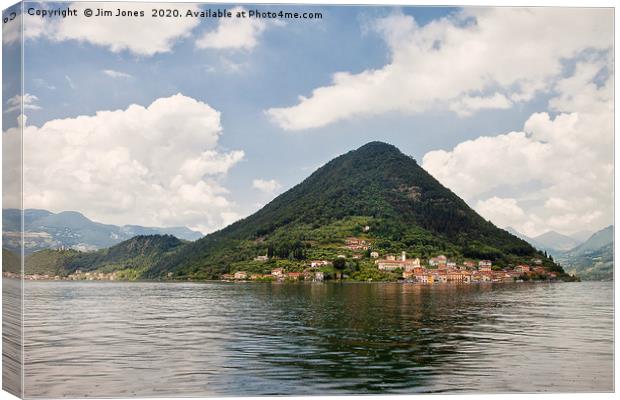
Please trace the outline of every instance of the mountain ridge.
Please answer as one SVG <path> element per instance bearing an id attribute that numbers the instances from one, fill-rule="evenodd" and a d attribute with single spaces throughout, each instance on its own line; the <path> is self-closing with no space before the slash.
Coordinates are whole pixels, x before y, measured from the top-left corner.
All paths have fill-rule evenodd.
<path id="1" fill-rule="evenodd" d="M 51 248 L 71 248 L 83 251 L 91 251 L 112 246 L 137 235 L 170 234 L 184 240 L 196 240 L 203 236 L 200 232 L 193 231 L 185 227 L 173 227 L 167 228 L 145 227 L 137 225 L 126 225 L 120 226 L 92 221 L 81 213 L 74 211 L 64 211 L 57 213 L 39 209 L 25 209 L 23 214 L 24 219 L 25 253 L 30 254 L 36 251 Z M 18 209 L 3 209 L 3 247 L 13 251 L 19 250 L 20 241 L 14 239 L 14 234 L 19 233 L 21 214 Z"/>
<path id="2" fill-rule="evenodd" d="M 427 257 L 425 247 L 450 252 L 461 257 L 494 259 L 506 264 L 516 262 L 519 258 L 538 257 L 542 255 L 524 240 L 517 238 L 482 218 L 461 199 L 420 167 L 414 159 L 401 153 L 395 146 L 380 142 L 372 142 L 335 158 L 318 169 L 302 182 L 280 195 L 260 210 L 251 215 L 184 247 L 173 257 L 163 259 L 148 272 L 149 277 L 157 277 L 166 272 L 172 272 L 179 277 L 214 278 L 220 274 L 229 271 L 234 264 L 268 252 L 282 242 L 289 243 L 290 252 L 283 250 L 281 254 L 306 253 L 308 257 L 324 253 L 336 256 L 325 250 L 315 252 L 316 242 L 333 240 L 320 246 L 326 248 L 333 246 L 344 237 L 321 237 L 321 227 L 330 227 L 337 222 L 362 218 L 373 227 L 371 231 L 378 246 L 382 246 L 385 251 L 405 251 Z M 356 233 L 352 227 L 348 234 Z"/>

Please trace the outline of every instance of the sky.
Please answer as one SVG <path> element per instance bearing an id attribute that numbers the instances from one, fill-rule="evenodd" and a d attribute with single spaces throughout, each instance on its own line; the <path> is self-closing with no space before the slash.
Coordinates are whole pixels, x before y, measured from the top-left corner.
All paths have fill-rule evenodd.
<path id="1" fill-rule="evenodd" d="M 145 11 L 145 17 L 83 17 L 86 4 L 27 3 L 25 9 L 78 9 L 78 18 L 24 16 L 24 96 L 14 84 L 3 86 L 4 121 L 18 121 L 24 103 L 24 207 L 55 211 L 74 210 L 100 222 L 152 226 L 187 226 L 207 234 L 256 211 L 334 157 L 374 140 L 392 143 L 466 201 L 473 209 L 502 228 L 509 226 L 531 237 L 553 230 L 566 234 L 600 229 L 613 223 L 613 13 L 612 9 L 392 7 L 378 6 L 259 6 L 211 5 L 211 9 L 276 11 L 321 12 L 321 19 L 191 18 L 151 18 L 151 7 L 143 3 L 121 3 L 123 10 Z M 3 24 L 4 57 L 20 50 L 16 24 Z M 209 9 L 207 5 L 175 3 L 181 14 Z M 18 137 L 14 124 L 3 124 L 5 147 Z M 89 3 L 87 7 L 117 10 L 119 3 Z M 5 72 L 17 67 L 5 64 Z"/>

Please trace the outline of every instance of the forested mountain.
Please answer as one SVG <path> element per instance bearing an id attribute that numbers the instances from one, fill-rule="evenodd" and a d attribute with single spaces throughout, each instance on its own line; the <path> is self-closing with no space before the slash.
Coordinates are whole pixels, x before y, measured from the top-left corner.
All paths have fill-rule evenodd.
<path id="1" fill-rule="evenodd" d="M 526 242 L 484 220 L 461 199 L 421 168 L 414 159 L 403 154 L 394 146 L 379 142 L 372 142 L 330 161 L 301 183 L 279 196 L 256 213 L 221 230 L 194 242 L 183 242 L 171 236 L 140 236 L 94 253 L 67 252 L 61 257 L 65 275 L 77 270 L 102 272 L 123 271 L 124 277 L 154 279 L 170 278 L 181 279 L 217 279 L 221 274 L 240 270 L 264 273 L 277 266 L 299 271 L 307 267 L 309 260 L 332 260 L 343 257 L 355 264 L 354 270 L 375 268 L 369 252 L 375 251 L 382 256 L 405 252 L 411 257 L 419 257 L 424 261 L 442 254 L 455 261 L 491 259 L 496 267 L 509 267 L 539 259 L 547 270 L 564 274 L 562 268 Z M 352 237 L 364 241 L 368 246 L 363 254 L 345 244 Z M 35 253 L 32 257 L 40 257 L 47 262 L 49 270 L 57 267 L 58 255 Z"/>
<path id="2" fill-rule="evenodd" d="M 342 245 L 347 236 L 362 235 L 373 243 L 373 247 L 382 253 L 406 251 L 412 256 L 426 258 L 442 254 L 457 259 L 491 259 L 499 266 L 513 264 L 541 256 L 531 245 L 483 219 L 462 200 L 420 167 L 414 159 L 401 153 L 396 147 L 382 142 L 372 142 L 336 158 L 320 168 L 304 181 L 276 198 L 258 212 L 223 229 L 185 246 L 173 255 L 161 259 L 147 273 L 148 277 L 155 278 L 171 272 L 177 277 L 214 278 L 259 255 L 266 255 L 281 259 L 298 260 L 333 257 L 343 252 Z M 544 259 L 548 269 L 562 270 L 550 260 Z M 367 225 L 369 232 L 362 232 Z"/>

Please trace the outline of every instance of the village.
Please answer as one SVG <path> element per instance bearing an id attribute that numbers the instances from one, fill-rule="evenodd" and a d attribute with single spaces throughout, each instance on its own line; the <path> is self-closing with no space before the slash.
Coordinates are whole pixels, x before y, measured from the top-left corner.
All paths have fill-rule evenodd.
<path id="1" fill-rule="evenodd" d="M 428 284 L 443 283 L 511 282 L 520 282 L 534 278 L 538 280 L 554 280 L 558 277 L 556 273 L 546 271 L 542 264 L 542 259 L 532 259 L 531 264 L 520 264 L 510 268 L 494 268 L 492 261 L 488 260 L 454 262 L 444 255 L 429 258 L 424 266 L 419 258 L 408 259 L 405 250 L 398 256 L 391 254 L 386 255 L 381 260 L 378 251 L 371 251 L 371 243 L 366 239 L 350 237 L 345 240 L 345 248 L 353 252 L 351 260 L 361 260 L 363 256 L 361 252 L 365 251 L 374 262 L 374 266 L 378 271 L 389 272 L 397 276 L 399 281 L 410 283 Z M 301 272 L 295 271 L 287 271 L 283 268 L 274 268 L 270 273 L 262 274 L 239 271 L 221 276 L 222 281 L 302 281 L 322 282 L 328 277 L 321 267 L 333 267 L 334 261 L 324 260 L 314 260 L 308 262 L 305 269 Z M 255 261 L 268 261 L 268 256 L 256 256 Z M 336 273 L 337 278 L 349 278 L 345 275 Z M 337 259 L 346 259 L 347 255 L 339 254 Z"/>
<path id="2" fill-rule="evenodd" d="M 322 282 L 328 280 L 363 280 L 347 275 L 346 271 L 337 268 L 334 264 L 344 264 L 349 261 L 362 262 L 382 275 L 383 280 L 423 284 L 497 282 L 520 282 L 528 280 L 557 280 L 557 273 L 546 271 L 540 258 L 531 259 L 528 264 L 520 264 L 507 268 L 495 267 L 491 260 L 468 260 L 457 262 L 444 255 L 440 255 L 426 259 L 424 265 L 419 258 L 408 258 L 404 250 L 399 255 L 387 254 L 381 257 L 378 251 L 374 251 L 370 240 L 362 238 L 348 237 L 341 248 L 346 249 L 348 254 L 337 254 L 334 260 L 322 259 L 304 262 L 302 266 L 297 265 L 289 270 L 284 267 L 272 268 L 270 272 L 260 273 L 239 270 L 221 275 L 219 280 L 229 282 L 266 281 L 287 282 Z M 117 272 L 84 271 L 78 270 L 66 276 L 42 274 L 26 274 L 23 279 L 34 281 L 43 280 L 84 281 L 108 281 L 129 280 L 125 273 Z M 260 264 L 269 262 L 270 258 L 265 255 L 257 255 L 253 261 Z M 9 278 L 20 278 L 19 274 L 4 271 L 3 276 Z M 168 273 L 167 278 L 174 279 L 172 273 Z M 363 281 L 374 281 L 370 277 Z"/>

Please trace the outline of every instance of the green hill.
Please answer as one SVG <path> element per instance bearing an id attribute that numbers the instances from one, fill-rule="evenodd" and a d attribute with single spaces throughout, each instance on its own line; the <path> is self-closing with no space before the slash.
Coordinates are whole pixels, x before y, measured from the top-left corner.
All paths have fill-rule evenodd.
<path id="1" fill-rule="evenodd" d="M 25 273 L 29 275 L 32 274 L 36 274 L 56 276 L 56 275 L 63 276 L 68 274 L 67 264 L 71 259 L 79 254 L 76 250 L 63 250 L 47 249 L 31 254 L 25 258 Z"/>
<path id="2" fill-rule="evenodd" d="M 204 238 L 184 246 L 174 253 L 161 258 L 144 273 L 147 278 L 158 278 L 172 271 L 175 277 L 201 279 L 216 278 L 222 273 L 239 269 L 264 271 L 277 262 L 287 262 L 291 268 L 301 267 L 305 259 L 334 258 L 339 254 L 351 256 L 352 252 L 342 248 L 347 236 L 363 237 L 371 242 L 373 248 L 383 254 L 407 251 L 410 256 L 425 258 L 443 254 L 455 259 L 490 259 L 500 266 L 512 265 L 544 256 L 528 243 L 495 226 L 481 217 L 462 200 L 419 166 L 415 160 L 403 154 L 394 146 L 379 142 L 372 142 L 336 158 L 320 168 L 304 181 L 278 197 L 254 214 Z M 563 273 L 561 267 L 544 257 L 547 269 Z M 268 263 L 253 262 L 253 257 L 266 254 L 272 257 Z M 371 229 L 364 233 L 365 225 Z"/>
<path id="3" fill-rule="evenodd" d="M 95 271 L 102 272 L 123 271 L 125 278 L 140 278 L 146 269 L 156 263 L 158 259 L 168 254 L 172 254 L 186 243 L 170 235 L 152 235 L 148 236 L 137 236 L 109 248 L 91 252 L 80 252 L 72 250 L 44 250 L 34 253 L 26 258 L 26 274 L 45 274 L 66 276 L 78 270 L 84 272 Z"/>
<path id="4" fill-rule="evenodd" d="M 2 271 L 17 274 L 21 272 L 20 258 L 12 252 L 7 249 L 3 248 L 2 251 Z"/>

